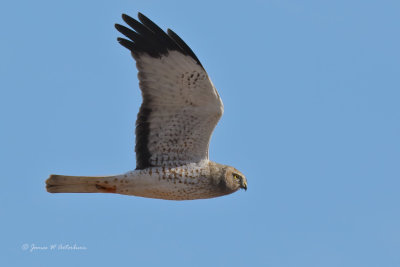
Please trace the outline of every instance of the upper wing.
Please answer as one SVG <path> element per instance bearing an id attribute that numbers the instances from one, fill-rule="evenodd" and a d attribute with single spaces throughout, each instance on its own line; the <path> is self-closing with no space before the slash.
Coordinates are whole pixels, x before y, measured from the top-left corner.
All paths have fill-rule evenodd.
<path id="1" fill-rule="evenodd" d="M 177 166 L 191 162 L 197 162 L 203 159 L 208 159 L 208 148 L 212 132 L 223 113 L 223 105 L 219 95 L 197 57 L 193 52 L 179 36 L 169 29 L 167 34 L 140 12 L 138 16 L 140 22 L 124 14 L 122 18 L 134 31 L 124 26 L 116 24 L 116 29 L 130 39 L 118 38 L 119 43 L 130 50 L 135 60 L 138 71 L 139 85 L 142 92 L 143 101 L 136 122 L 136 153 L 137 169 L 142 169 L 153 166 Z"/>

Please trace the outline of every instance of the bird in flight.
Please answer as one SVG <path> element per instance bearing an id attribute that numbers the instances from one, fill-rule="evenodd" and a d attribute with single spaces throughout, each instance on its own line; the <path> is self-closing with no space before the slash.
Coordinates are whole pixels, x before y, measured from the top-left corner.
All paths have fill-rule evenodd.
<path id="1" fill-rule="evenodd" d="M 46 181 L 47 191 L 51 193 L 113 193 L 168 200 L 187 200 L 213 198 L 233 193 L 241 188 L 247 190 L 247 181 L 244 175 L 233 167 L 217 163 L 209 160 L 209 145 L 212 133 L 223 113 L 223 104 L 217 91 L 199 60 L 190 48 L 176 33 L 169 29 L 165 32 L 140 12 L 137 20 L 123 13 L 122 18 L 130 28 L 119 24 L 115 25 L 116 29 L 127 38 L 118 38 L 118 42 L 130 51 L 136 63 L 143 101 L 136 119 L 136 142 L 135 146 L 136 158 L 136 169 L 120 175 L 104 176 L 77 176 L 51 175 Z"/>

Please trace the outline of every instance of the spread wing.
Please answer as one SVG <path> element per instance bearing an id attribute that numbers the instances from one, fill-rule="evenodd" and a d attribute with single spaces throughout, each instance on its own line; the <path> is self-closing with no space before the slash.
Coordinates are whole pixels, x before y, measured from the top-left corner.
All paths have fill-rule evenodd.
<path id="1" fill-rule="evenodd" d="M 179 36 L 169 29 L 165 32 L 139 12 L 138 21 L 126 15 L 122 15 L 123 20 L 133 29 L 117 24 L 115 28 L 129 39 L 117 38 L 120 44 L 130 50 L 132 55 L 135 60 L 138 71 L 139 84 L 142 94 L 143 100 L 136 122 L 136 169 L 142 169 L 154 166 L 176 166 L 208 159 L 208 152 L 211 135 L 223 112 L 223 105 L 218 93 L 197 57 L 189 47 Z"/>

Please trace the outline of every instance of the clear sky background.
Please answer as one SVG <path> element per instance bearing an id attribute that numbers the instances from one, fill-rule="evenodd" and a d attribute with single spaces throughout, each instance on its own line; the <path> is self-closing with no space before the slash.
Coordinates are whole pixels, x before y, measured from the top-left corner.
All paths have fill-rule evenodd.
<path id="1" fill-rule="evenodd" d="M 328 266 L 400 266 L 400 51 L 400 1 L 244 1 L 240 4 L 233 1 L 26 1 L 2 1 L 0 5 L 0 155 L 1 177 L 0 211 L 1 219 L 0 266 Z M 121 12 L 135 16 L 139 10 L 163 28 L 172 28 L 191 46 L 210 75 L 224 102 L 225 112 L 213 135 L 210 151 L 212 160 L 237 167 L 247 175 L 249 190 L 216 199 L 180 202 L 165 201 L 110 194 L 48 194 L 43 183 L 49 174 L 98 175 L 122 173 L 135 168 L 134 139 L 134 123 L 141 100 L 134 62 L 128 51 L 118 44 L 114 22 L 122 23 Z M 24 244 L 42 246 L 55 244 L 85 246 L 87 250 L 73 251 L 57 250 L 32 252 L 23 249 Z"/>

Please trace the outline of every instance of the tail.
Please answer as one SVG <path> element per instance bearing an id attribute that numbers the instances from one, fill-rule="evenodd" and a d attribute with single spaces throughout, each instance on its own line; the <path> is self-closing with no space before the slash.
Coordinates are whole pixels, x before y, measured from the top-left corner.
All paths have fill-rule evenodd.
<path id="1" fill-rule="evenodd" d="M 101 176 L 97 177 L 77 176 L 51 175 L 46 181 L 46 188 L 49 193 L 116 193 L 116 183 L 113 183 L 113 181 L 116 176 Z"/>

